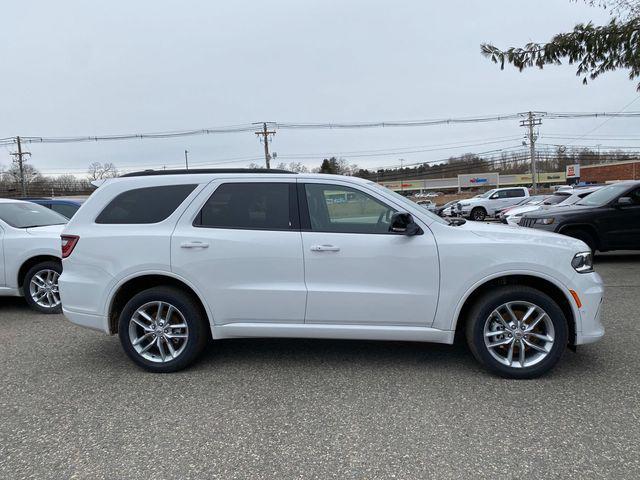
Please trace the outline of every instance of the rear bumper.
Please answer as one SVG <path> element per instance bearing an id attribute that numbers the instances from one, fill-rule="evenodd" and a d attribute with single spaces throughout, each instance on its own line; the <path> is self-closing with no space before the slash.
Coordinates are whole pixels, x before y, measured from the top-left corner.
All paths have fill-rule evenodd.
<path id="1" fill-rule="evenodd" d="M 110 334 L 109 328 L 108 319 L 104 316 L 96 315 L 70 310 L 63 305 L 63 313 L 68 320 L 77 325 Z"/>

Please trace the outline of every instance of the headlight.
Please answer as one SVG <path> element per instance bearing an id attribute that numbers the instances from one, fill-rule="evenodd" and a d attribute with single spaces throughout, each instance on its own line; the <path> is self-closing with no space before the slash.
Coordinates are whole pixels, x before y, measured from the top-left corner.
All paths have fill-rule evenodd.
<path id="1" fill-rule="evenodd" d="M 545 218 L 537 219 L 536 222 L 537 223 L 544 225 L 549 225 L 553 224 L 555 219 L 552 217 L 550 218 Z"/>
<path id="2" fill-rule="evenodd" d="M 571 263 L 573 268 L 580 273 L 586 273 L 593 272 L 593 260 L 591 252 L 580 252 L 575 255 Z"/>
<path id="3" fill-rule="evenodd" d="M 462 206 L 468 206 L 471 204 L 467 202 L 468 203 L 460 203 L 457 205 Z"/>

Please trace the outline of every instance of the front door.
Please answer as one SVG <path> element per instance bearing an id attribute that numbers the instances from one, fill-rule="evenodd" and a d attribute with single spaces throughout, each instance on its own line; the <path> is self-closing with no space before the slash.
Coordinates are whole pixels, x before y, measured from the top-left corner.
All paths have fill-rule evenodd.
<path id="1" fill-rule="evenodd" d="M 596 221 L 600 224 L 607 247 L 613 249 L 640 249 L 640 188 L 636 188 L 620 196 L 630 198 L 632 203 L 627 205 L 614 205 L 606 207 L 606 212 L 598 212 Z"/>
<path id="2" fill-rule="evenodd" d="M 308 293 L 305 323 L 413 326 L 431 326 L 436 311 L 439 283 L 439 266 L 436 245 L 431 232 L 423 225 L 423 234 L 410 237 L 389 232 L 390 218 L 401 207 L 393 204 L 372 189 L 358 188 L 337 182 L 306 180 L 299 188 L 302 234 L 305 263 L 305 276 Z"/>
<path id="3" fill-rule="evenodd" d="M 301 236 L 300 232 L 295 182 L 270 177 L 267 184 L 260 179 L 220 180 L 212 183 L 197 197 L 179 221 L 171 240 L 172 270 L 193 282 L 211 308 L 216 325 L 244 322 L 300 323 L 304 321 L 306 294 Z"/>

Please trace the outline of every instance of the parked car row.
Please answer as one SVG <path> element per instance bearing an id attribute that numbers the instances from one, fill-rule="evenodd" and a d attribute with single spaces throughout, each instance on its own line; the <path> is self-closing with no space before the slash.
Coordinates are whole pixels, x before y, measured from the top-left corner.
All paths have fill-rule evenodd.
<path id="1" fill-rule="evenodd" d="M 554 207 L 538 210 L 524 214 L 519 222 L 520 226 L 562 234 L 581 240 L 589 246 L 591 252 L 627 249 L 640 250 L 640 181 L 626 181 L 617 183 L 589 192 L 573 204 L 567 205 L 558 204 Z"/>
<path id="2" fill-rule="evenodd" d="M 574 204 L 600 188 L 600 186 L 594 186 L 571 189 L 558 190 L 554 195 L 533 197 L 528 201 L 516 206 L 505 209 L 497 216 L 501 221 L 510 225 L 518 225 L 523 215 L 527 213 L 539 210 L 545 210 L 554 207 L 565 207 Z"/>

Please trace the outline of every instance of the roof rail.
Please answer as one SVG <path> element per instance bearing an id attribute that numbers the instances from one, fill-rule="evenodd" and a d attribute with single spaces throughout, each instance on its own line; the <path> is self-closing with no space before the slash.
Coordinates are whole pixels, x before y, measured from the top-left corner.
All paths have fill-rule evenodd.
<path id="1" fill-rule="evenodd" d="M 119 177 L 133 177 L 144 176 L 167 175 L 196 174 L 295 174 L 295 172 L 279 169 L 262 169 L 240 168 L 223 169 L 188 169 L 158 170 L 147 170 L 123 174 Z"/>

